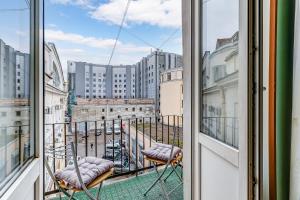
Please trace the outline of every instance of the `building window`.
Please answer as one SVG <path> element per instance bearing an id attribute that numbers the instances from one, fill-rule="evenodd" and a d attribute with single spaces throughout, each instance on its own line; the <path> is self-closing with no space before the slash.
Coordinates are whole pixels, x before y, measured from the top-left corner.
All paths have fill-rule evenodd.
<path id="1" fill-rule="evenodd" d="M 21 111 L 16 111 L 16 116 L 21 116 Z"/>
<path id="2" fill-rule="evenodd" d="M 132 109 L 133 113 L 135 110 L 134 106 Z"/>
<path id="3" fill-rule="evenodd" d="M 171 73 L 169 71 L 167 74 L 167 81 L 170 81 L 171 79 Z"/>
<path id="4" fill-rule="evenodd" d="M 220 2 L 214 2 L 202 0 L 202 3 L 206 5 L 202 7 L 203 11 L 201 13 L 203 14 L 201 32 L 202 39 L 201 52 L 204 52 L 201 56 L 201 61 L 202 65 L 200 71 L 202 72 L 199 84 L 202 91 L 200 91 L 200 101 L 204 112 L 201 112 L 200 131 L 235 148 L 238 148 L 238 132 L 238 117 L 239 109 L 238 103 L 239 98 L 235 98 L 243 88 L 238 88 L 243 84 L 239 84 L 239 72 L 233 76 L 230 74 L 240 67 L 246 67 L 244 66 L 239 66 L 237 60 L 239 60 L 239 14 L 239 1 L 227 1 L 228 5 L 220 13 L 218 7 L 223 4 Z M 230 89 L 224 89 L 219 93 L 214 93 L 212 89 L 216 87 L 221 88 L 227 87 L 230 83 Z M 218 26 L 221 24 L 226 24 L 226 26 Z M 221 115 L 222 110 L 226 111 Z M 223 98 L 229 96 L 233 98 Z M 217 65 L 212 64 L 217 62 Z M 215 100 L 212 103 L 211 99 Z M 227 81 L 220 81 L 224 79 Z"/>
<path id="5" fill-rule="evenodd" d="M 113 112 L 113 108 L 110 108 L 110 112 Z"/>
<path id="6" fill-rule="evenodd" d="M 1 198 L 7 187 L 9 189 L 11 185 L 19 175 L 18 172 L 26 166 L 25 163 L 34 157 L 35 142 L 33 123 L 34 114 L 33 109 L 34 89 L 32 88 L 35 84 L 33 77 L 33 69 L 36 65 L 31 65 L 32 61 L 31 58 L 39 60 L 34 58 L 33 49 L 30 44 L 33 42 L 33 36 L 31 32 L 31 28 L 35 23 L 31 14 L 31 8 L 22 0 L 16 0 L 14 1 L 0 1 L 0 8 L 12 8 L 25 7 L 24 10 L 16 12 L 0 12 L 0 16 L 2 24 L 0 31 L 0 36 L 8 36 L 0 38 L 1 54 L 1 76 L 0 86 L 1 90 L 1 99 L 5 99 L 5 101 L 0 101 L 0 106 L 1 110 L 0 115 L 0 187 Z M 20 94 L 23 98 L 22 101 L 22 106 L 14 101 Z M 22 35 L 10 33 L 22 32 Z"/>
<path id="7" fill-rule="evenodd" d="M 7 115 L 7 113 L 5 112 L 1 112 L 1 117 L 6 117 Z"/>
<path id="8" fill-rule="evenodd" d="M 139 110 L 142 111 L 142 107 L 140 107 Z"/>

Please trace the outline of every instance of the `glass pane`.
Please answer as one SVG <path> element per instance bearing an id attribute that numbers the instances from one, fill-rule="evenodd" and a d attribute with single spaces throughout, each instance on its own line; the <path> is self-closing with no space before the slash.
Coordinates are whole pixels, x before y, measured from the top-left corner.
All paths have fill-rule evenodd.
<path id="1" fill-rule="evenodd" d="M 1 1 L 0 4 L 1 9 L 0 12 L 0 56 L 0 189 L 4 186 L 7 181 L 33 154 L 33 133 L 30 132 L 30 107 L 31 103 L 30 98 L 31 93 L 30 88 L 30 15 L 30 0 L 10 0 L 8 1 Z"/>
<path id="2" fill-rule="evenodd" d="M 238 109 L 239 71 L 238 60 L 239 52 L 238 48 L 239 36 L 239 0 L 202 0 L 203 17 L 202 38 L 202 103 L 202 114 L 201 131 L 206 134 L 237 148 L 238 146 Z"/>

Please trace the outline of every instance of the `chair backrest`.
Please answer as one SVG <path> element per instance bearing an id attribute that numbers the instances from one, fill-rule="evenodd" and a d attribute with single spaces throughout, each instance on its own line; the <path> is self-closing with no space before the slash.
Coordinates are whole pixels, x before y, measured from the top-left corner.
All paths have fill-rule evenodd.
<path id="1" fill-rule="evenodd" d="M 72 142 L 70 142 L 70 144 L 58 147 L 52 148 L 45 148 L 45 163 L 44 161 L 47 170 L 51 178 L 55 184 L 61 191 L 65 193 L 65 191 L 61 189 L 59 184 L 57 180 L 54 175 L 55 172 L 52 172 L 50 166 L 49 166 L 47 158 L 52 157 L 52 158 L 61 159 L 68 159 L 68 158 L 73 161 L 73 166 L 74 164 L 76 174 L 80 184 L 82 188 L 86 194 L 89 198 L 94 200 L 95 199 L 92 195 L 88 190 L 83 182 L 79 169 L 78 163 L 77 160 L 77 155 L 75 149 L 74 143 Z"/>
<path id="2" fill-rule="evenodd" d="M 74 160 L 74 159 L 71 147 L 72 143 L 71 144 L 55 147 L 52 146 L 44 148 L 44 164 L 47 171 L 54 184 L 59 187 L 59 184 L 54 174 L 55 174 L 55 160 L 58 159 L 67 159 Z M 49 164 L 49 158 L 53 159 L 53 168 L 52 170 Z"/>

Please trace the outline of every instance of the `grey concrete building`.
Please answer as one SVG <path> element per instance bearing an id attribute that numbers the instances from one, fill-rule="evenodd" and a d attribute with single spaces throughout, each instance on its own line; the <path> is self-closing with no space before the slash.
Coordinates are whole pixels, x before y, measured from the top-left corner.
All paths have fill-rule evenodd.
<path id="1" fill-rule="evenodd" d="M 80 62 L 68 61 L 68 70 L 69 90 L 73 92 L 76 97 L 81 98 L 95 99 L 100 98 L 109 98 L 130 99 L 134 98 L 145 99 L 153 99 L 155 103 L 155 108 L 156 112 L 160 111 L 159 107 L 160 91 L 160 75 L 162 71 L 170 69 L 183 67 L 182 56 L 177 54 L 158 51 L 154 51 L 149 56 L 142 58 L 136 65 L 127 65 L 111 66 Z"/>
<path id="2" fill-rule="evenodd" d="M 16 50 L 12 47 L 8 45 L 6 45 L 4 41 L 0 39 L 0 98 L 29 98 L 29 78 L 30 80 L 29 73 L 29 54 L 21 52 Z"/>
<path id="3" fill-rule="evenodd" d="M 83 62 L 78 62 L 68 61 L 68 69 L 69 91 L 74 91 L 75 96 L 81 98 L 87 98 L 91 99 L 100 98 L 120 98 L 124 99 L 135 98 L 135 65 L 131 65 L 109 66 L 89 63 Z"/>
<path id="4" fill-rule="evenodd" d="M 159 51 L 155 51 L 151 53 L 151 54 L 144 58 L 136 64 L 136 72 L 137 70 L 136 77 L 136 98 L 151 98 L 155 99 L 156 105 L 156 111 L 159 112 L 160 110 L 160 101 L 159 103 L 160 95 L 160 75 L 162 71 L 177 68 L 183 67 L 182 56 L 174 53 L 163 52 Z"/>

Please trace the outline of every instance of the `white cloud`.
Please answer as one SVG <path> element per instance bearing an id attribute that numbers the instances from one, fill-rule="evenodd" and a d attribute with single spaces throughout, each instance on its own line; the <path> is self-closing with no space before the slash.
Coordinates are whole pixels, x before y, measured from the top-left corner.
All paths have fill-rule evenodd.
<path id="1" fill-rule="evenodd" d="M 52 28 L 57 28 L 57 25 L 52 23 L 48 24 L 47 23 L 47 27 Z"/>
<path id="2" fill-rule="evenodd" d="M 141 24 L 148 24 L 163 27 L 170 27 L 177 28 L 181 27 L 181 0 L 137 0 L 135 1 L 131 1 L 130 4 L 126 19 L 126 26 L 128 23 Z M 105 21 L 109 23 L 120 24 L 127 2 L 128 1 L 122 0 L 109 0 L 109 2 L 102 4 L 95 10 L 90 12 L 91 17 L 101 21 Z"/>
<path id="3" fill-rule="evenodd" d="M 89 47 L 104 49 L 112 49 L 115 42 L 115 39 L 107 39 L 91 37 L 82 36 L 82 35 L 74 33 L 66 33 L 60 30 L 46 29 L 45 32 L 45 36 L 46 40 L 51 41 L 59 41 L 70 42 L 70 43 L 83 45 Z M 149 52 L 150 47 L 138 46 L 137 46 L 133 44 L 127 44 L 123 43 L 119 41 L 118 40 L 116 49 L 117 48 L 118 52 L 123 53 L 134 53 Z"/>

